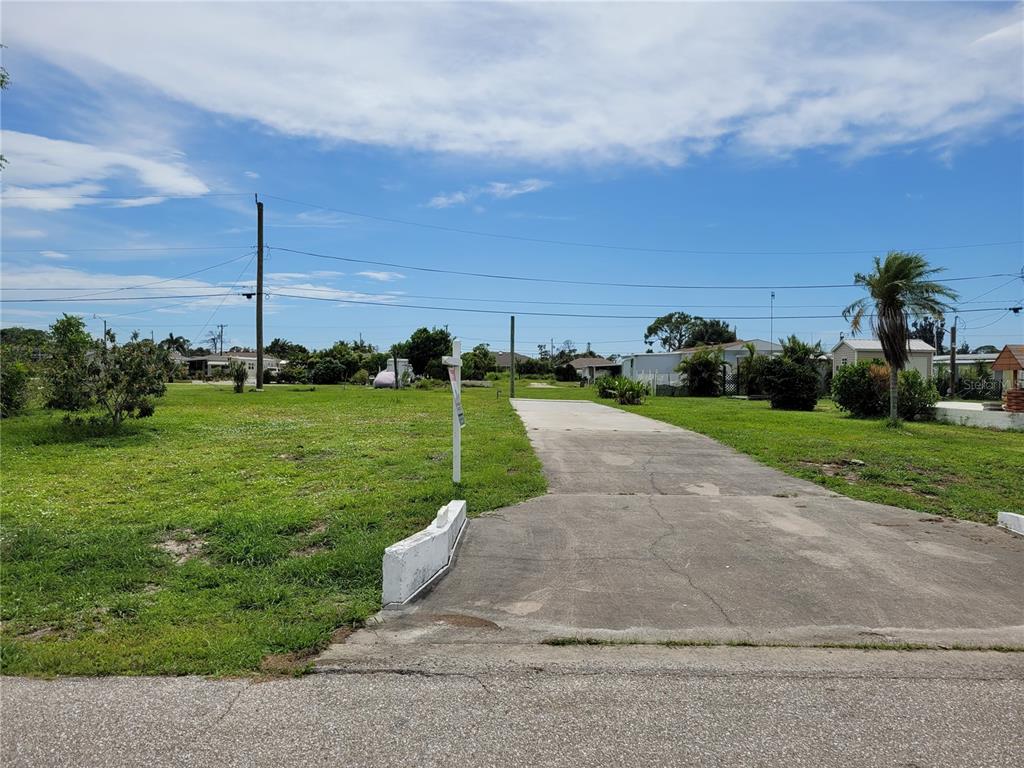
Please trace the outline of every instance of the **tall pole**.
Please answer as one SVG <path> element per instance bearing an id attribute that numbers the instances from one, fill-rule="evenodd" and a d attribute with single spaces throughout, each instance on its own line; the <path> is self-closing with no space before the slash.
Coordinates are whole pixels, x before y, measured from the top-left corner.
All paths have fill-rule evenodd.
<path id="1" fill-rule="evenodd" d="M 515 398 L 515 383 L 516 365 L 515 342 L 515 317 L 513 314 L 510 319 L 510 398 Z"/>
<path id="2" fill-rule="evenodd" d="M 263 345 L 263 271 L 264 249 L 264 212 L 263 203 L 257 199 L 256 203 L 257 209 L 257 267 L 256 304 L 256 389 L 261 392 L 263 388 L 263 372 L 264 368 Z"/>
<path id="3" fill-rule="evenodd" d="M 770 299 L 770 336 L 769 340 L 770 344 L 769 351 L 770 349 L 770 357 L 774 357 L 774 347 L 775 343 L 774 336 L 774 306 L 775 292 L 771 290 Z"/>
<path id="4" fill-rule="evenodd" d="M 958 318 L 954 315 L 954 323 L 950 330 L 950 384 L 949 397 L 956 397 L 957 380 L 958 376 L 956 357 L 957 353 L 957 324 Z"/>

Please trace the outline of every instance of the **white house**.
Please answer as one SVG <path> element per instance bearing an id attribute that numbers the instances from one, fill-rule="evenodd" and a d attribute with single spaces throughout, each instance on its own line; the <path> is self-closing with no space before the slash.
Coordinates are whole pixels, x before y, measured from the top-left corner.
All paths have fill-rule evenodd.
<path id="1" fill-rule="evenodd" d="M 691 356 L 701 347 L 692 347 L 670 352 L 652 352 L 629 355 L 622 358 L 622 375 L 632 379 L 657 384 L 679 384 L 681 380 L 676 368 L 683 359 Z M 722 351 L 723 361 L 729 368 L 731 373 L 735 373 L 739 361 L 749 355 L 746 344 L 752 342 L 757 353 L 763 355 L 775 355 L 781 350 L 781 346 L 762 339 L 751 339 L 713 345 Z"/>
<path id="2" fill-rule="evenodd" d="M 575 359 L 570 362 L 580 377 L 591 383 L 596 379 L 604 376 L 617 375 L 621 369 L 621 364 L 618 362 L 599 357 L 589 356 Z"/>
<path id="3" fill-rule="evenodd" d="M 844 365 L 877 359 L 884 361 L 881 343 L 878 339 L 859 339 L 843 338 L 833 348 L 831 353 L 833 375 Z M 911 339 L 908 344 L 910 357 L 905 369 L 915 369 L 925 378 L 931 378 L 933 369 L 934 347 L 919 339 Z"/>
<path id="4" fill-rule="evenodd" d="M 256 353 L 252 352 L 241 353 L 229 352 L 222 355 L 214 354 L 189 357 L 185 359 L 189 367 L 189 372 L 191 376 L 209 377 L 218 371 L 223 372 L 233 361 L 240 361 L 245 363 L 248 373 L 247 383 L 252 384 L 256 383 Z M 276 373 L 285 362 L 275 357 L 264 355 L 264 370 Z"/>

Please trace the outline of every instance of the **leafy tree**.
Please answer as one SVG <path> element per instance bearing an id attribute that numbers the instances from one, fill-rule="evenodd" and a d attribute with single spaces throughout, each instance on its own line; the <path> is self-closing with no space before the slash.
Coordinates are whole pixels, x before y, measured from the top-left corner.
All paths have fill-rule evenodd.
<path id="1" fill-rule="evenodd" d="M 548 345 L 538 344 L 538 355 L 537 360 L 544 362 L 550 362 L 551 358 L 551 351 Z"/>
<path id="2" fill-rule="evenodd" d="M 166 339 L 161 340 L 159 346 L 169 351 L 176 352 L 184 356 L 189 354 L 190 346 L 190 340 L 182 336 L 176 336 L 171 331 Z"/>
<path id="3" fill-rule="evenodd" d="M 689 327 L 694 318 L 685 312 L 673 312 L 657 318 L 647 327 L 644 336 L 644 344 L 651 344 L 654 340 L 660 344 L 663 350 L 670 351 L 678 350 L 688 346 L 687 341 L 689 334 Z"/>
<path id="4" fill-rule="evenodd" d="M 929 279 L 943 270 L 931 267 L 922 255 L 891 250 L 884 259 L 875 256 L 873 271 L 867 274 L 856 273 L 854 279 L 856 284 L 864 287 L 869 294 L 853 302 L 843 310 L 843 317 L 850 320 L 851 332 L 855 335 L 860 331 L 865 317 L 872 308 L 871 327 L 881 344 L 884 357 L 890 368 L 889 395 L 889 419 L 895 423 L 898 418 L 898 372 L 903 369 L 909 359 L 909 318 L 941 318 L 949 308 L 944 299 L 955 300 L 959 295 L 947 286 Z"/>
<path id="5" fill-rule="evenodd" d="M 721 320 L 715 319 L 707 319 L 700 317 L 694 317 L 688 325 L 684 346 L 689 347 L 727 343 L 736 341 L 736 333 L 728 324 Z"/>
<path id="6" fill-rule="evenodd" d="M 28 402 L 29 394 L 30 369 L 27 363 L 13 359 L 5 354 L 0 356 L 0 418 L 6 418 L 17 414 L 24 410 Z"/>
<path id="7" fill-rule="evenodd" d="M 935 348 L 937 354 L 943 354 L 943 341 L 945 334 L 945 318 L 921 317 L 913 320 L 908 336 L 911 339 L 917 339 L 929 344 Z"/>
<path id="8" fill-rule="evenodd" d="M 278 374 L 278 382 L 286 384 L 306 384 L 309 380 L 309 371 L 305 364 L 301 362 L 294 362 L 290 360 L 282 366 Z"/>
<path id="9" fill-rule="evenodd" d="M 48 346 L 50 342 L 49 334 L 44 330 L 14 326 L 0 329 L 0 344 L 4 345 L 5 350 L 17 350 L 19 354 L 34 358 L 36 352 L 40 352 Z"/>
<path id="10" fill-rule="evenodd" d="M 969 354 L 971 351 L 969 344 L 965 341 L 958 346 L 956 350 L 957 354 Z"/>
<path id="11" fill-rule="evenodd" d="M 429 329 L 422 327 L 413 332 L 406 344 L 406 356 L 414 373 L 418 375 L 427 375 L 431 378 L 442 378 L 444 371 L 440 358 L 451 353 L 452 337 L 448 331 L 442 328 Z"/>
<path id="12" fill-rule="evenodd" d="M 819 379 L 817 371 L 813 365 L 806 363 L 802 364 L 783 357 L 768 359 L 766 365 L 767 388 L 772 409 L 813 411 L 817 402 Z"/>
<path id="13" fill-rule="evenodd" d="M 721 371 L 724 359 L 721 349 L 714 347 L 701 347 L 694 351 L 689 357 L 682 360 L 676 369 L 687 376 L 688 391 L 690 395 L 716 397 L 720 395 L 722 382 Z"/>
<path id="14" fill-rule="evenodd" d="M 309 378 L 312 383 L 319 384 L 337 384 L 343 381 L 345 377 L 344 368 L 340 362 L 334 358 L 326 357 L 317 362 L 312 369 Z"/>
<path id="15" fill-rule="evenodd" d="M 51 352 L 45 375 L 46 407 L 69 411 L 76 411 L 88 407 L 90 399 L 84 376 L 87 366 L 87 355 L 99 347 L 86 330 L 81 317 L 65 314 L 50 326 Z"/>
<path id="16" fill-rule="evenodd" d="M 976 354 L 991 353 L 996 353 L 999 351 L 998 348 L 993 345 L 982 345 L 975 348 L 971 351 Z"/>
<path id="17" fill-rule="evenodd" d="M 496 370 L 496 358 L 486 344 L 478 344 L 468 353 L 463 355 L 463 363 L 462 374 L 463 378 L 471 380 L 482 380 L 487 373 Z"/>
<path id="18" fill-rule="evenodd" d="M 151 398 L 162 396 L 166 390 L 167 372 L 170 366 L 168 352 L 147 339 L 141 339 L 136 331 L 128 344 L 118 345 L 114 332 L 107 330 L 105 344 L 97 346 L 81 372 L 89 404 L 98 406 L 104 410 L 114 429 L 119 428 L 125 418 L 143 418 L 151 416 L 156 408 Z"/>
<path id="19" fill-rule="evenodd" d="M 266 353 L 277 358 L 287 360 L 290 362 L 296 360 L 303 360 L 309 355 L 309 350 L 303 345 L 280 338 L 275 338 L 265 348 Z"/>

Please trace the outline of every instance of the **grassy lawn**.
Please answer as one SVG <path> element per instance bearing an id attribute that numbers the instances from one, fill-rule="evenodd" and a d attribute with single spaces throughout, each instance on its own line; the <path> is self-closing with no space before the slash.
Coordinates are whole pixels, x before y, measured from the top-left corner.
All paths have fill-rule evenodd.
<path id="1" fill-rule="evenodd" d="M 931 513 L 993 524 L 998 511 L 1024 512 L 1024 434 L 935 423 L 908 423 L 900 430 L 888 429 L 881 420 L 853 420 L 835 409 L 830 401 L 822 400 L 814 412 L 773 411 L 767 402 L 723 398 L 651 397 L 642 406 L 620 406 L 624 409 L 705 434 L 791 475 L 815 482 L 847 496 Z M 517 397 L 596 399 L 594 388 L 517 389 Z M 598 401 L 613 406 L 611 399 Z"/>
<path id="2" fill-rule="evenodd" d="M 269 387 L 265 393 L 233 394 L 227 386 L 172 385 L 151 419 L 128 423 L 117 437 L 78 438 L 68 433 L 56 415 L 40 411 L 2 422 L 2 660 L 6 673 L 53 674 L 231 674 L 263 669 L 286 670 L 327 642 L 335 629 L 361 620 L 379 609 L 382 549 L 428 523 L 440 506 L 455 497 L 466 498 L 473 514 L 544 493 L 545 483 L 517 416 L 493 389 L 468 389 L 463 393 L 468 422 L 463 434 L 463 484 L 457 491 L 450 482 L 450 396 L 446 390 L 374 390 L 352 387 Z"/>

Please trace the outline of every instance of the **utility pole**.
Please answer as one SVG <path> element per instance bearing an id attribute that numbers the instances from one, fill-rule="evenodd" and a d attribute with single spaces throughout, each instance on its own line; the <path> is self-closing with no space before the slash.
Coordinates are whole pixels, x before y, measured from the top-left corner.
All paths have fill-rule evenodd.
<path id="1" fill-rule="evenodd" d="M 263 203 L 256 198 L 257 213 L 257 267 L 256 304 L 256 391 L 263 391 L 263 373 L 264 369 L 263 346 L 263 273 L 264 251 L 264 210 Z"/>
<path id="2" fill-rule="evenodd" d="M 957 348 L 957 324 L 958 318 L 955 314 L 953 324 L 950 330 L 950 384 L 949 397 L 955 397 L 957 385 L 957 366 L 956 362 Z"/>
<path id="3" fill-rule="evenodd" d="M 219 348 L 217 353 L 223 355 L 224 332 L 225 324 L 218 324 L 218 334 Z"/>
<path id="4" fill-rule="evenodd" d="M 107 322 L 105 318 L 102 318 L 98 315 L 94 313 L 93 315 L 93 319 L 101 319 L 103 323 L 104 327 L 103 336 L 103 343 L 106 348 L 107 340 Z"/>
<path id="5" fill-rule="evenodd" d="M 770 353 L 770 357 L 774 357 L 774 348 L 775 344 L 774 333 L 774 306 L 775 292 L 771 290 L 770 299 L 770 332 L 769 337 L 770 348 L 769 346 Z"/>
<path id="6" fill-rule="evenodd" d="M 515 342 L 515 317 L 513 314 L 510 319 L 510 398 L 515 398 L 515 383 L 516 365 Z"/>

